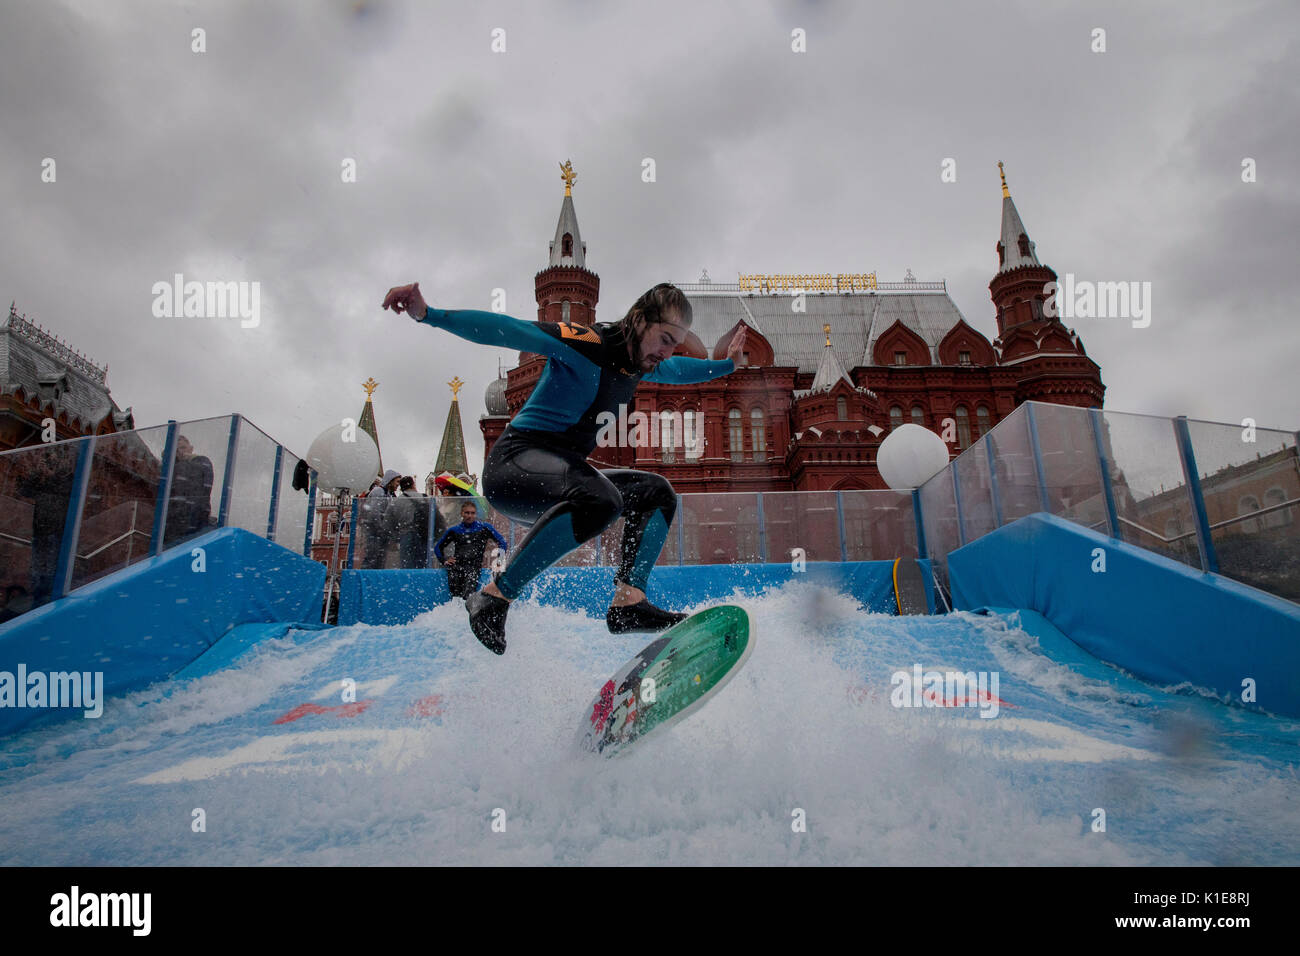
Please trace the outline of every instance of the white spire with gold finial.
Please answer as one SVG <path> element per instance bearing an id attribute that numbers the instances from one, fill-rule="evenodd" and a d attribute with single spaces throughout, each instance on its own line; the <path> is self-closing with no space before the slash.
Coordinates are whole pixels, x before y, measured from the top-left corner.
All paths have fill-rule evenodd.
<path id="1" fill-rule="evenodd" d="M 577 178 L 570 159 L 560 165 L 565 186 L 565 193 L 554 239 L 550 245 L 549 266 L 575 266 L 585 269 L 585 244 L 581 239 L 571 192 L 572 184 Z"/>

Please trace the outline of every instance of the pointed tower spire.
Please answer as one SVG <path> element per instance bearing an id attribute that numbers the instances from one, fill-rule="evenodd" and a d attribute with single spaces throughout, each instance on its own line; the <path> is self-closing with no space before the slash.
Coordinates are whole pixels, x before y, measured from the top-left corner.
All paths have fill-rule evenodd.
<path id="1" fill-rule="evenodd" d="M 457 393 L 464 384 L 457 376 L 447 383 L 451 389 L 453 396 L 445 425 L 441 446 L 434 467 L 435 474 L 449 472 L 454 475 L 468 474 L 468 466 Z"/>
<path id="2" fill-rule="evenodd" d="M 573 266 L 585 268 L 585 244 L 581 240 L 571 189 L 576 178 L 571 161 L 567 160 L 560 166 L 565 184 L 565 195 L 556 229 L 555 237 L 550 246 L 549 266 Z"/>
<path id="3" fill-rule="evenodd" d="M 1018 267 L 1042 264 L 1036 256 L 1035 245 L 1029 238 L 1008 189 L 1003 164 L 1000 160 L 998 164 L 1001 176 L 1003 200 L 1001 239 L 998 245 L 999 263 L 999 273 L 1007 272 Z"/>
<path id="4" fill-rule="evenodd" d="M 369 435 L 375 442 L 377 450 L 380 446 L 372 401 L 372 396 L 379 384 L 372 376 L 363 385 L 367 397 L 359 420 L 358 427 Z M 382 474 L 384 470 L 382 462 L 382 451 L 380 451 L 378 473 Z"/>
<path id="5" fill-rule="evenodd" d="M 538 321 L 591 326 L 596 320 L 596 305 L 599 295 L 599 276 L 587 269 L 585 262 L 586 244 L 580 236 L 572 195 L 572 186 L 576 178 L 571 161 L 560 163 L 561 177 L 565 184 L 565 191 L 554 240 L 550 243 L 548 265 L 535 276 L 535 293 L 538 304 Z"/>
<path id="6" fill-rule="evenodd" d="M 832 387 L 842 378 L 852 388 L 853 383 L 833 349 L 830 340 L 830 327 L 828 323 L 822 327 L 826 337 L 824 349 L 816 374 L 810 388 L 811 392 L 828 390 Z"/>

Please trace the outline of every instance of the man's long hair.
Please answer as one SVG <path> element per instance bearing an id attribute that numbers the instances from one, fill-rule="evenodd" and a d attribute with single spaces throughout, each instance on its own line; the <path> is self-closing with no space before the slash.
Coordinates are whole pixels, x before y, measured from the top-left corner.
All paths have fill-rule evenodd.
<path id="1" fill-rule="evenodd" d="M 677 287 L 670 283 L 660 283 L 642 294 L 631 307 L 620 323 L 620 329 L 627 341 L 638 342 L 646 326 L 666 321 L 667 312 L 674 312 L 680 313 L 682 324 L 690 327 L 693 317 L 690 303 L 685 294 Z"/>

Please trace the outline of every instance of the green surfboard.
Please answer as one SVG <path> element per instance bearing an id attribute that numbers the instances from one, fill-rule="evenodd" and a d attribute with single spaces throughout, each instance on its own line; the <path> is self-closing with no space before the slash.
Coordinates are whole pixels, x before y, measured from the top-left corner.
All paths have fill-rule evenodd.
<path id="1" fill-rule="evenodd" d="M 654 730 L 658 730 L 687 716 L 718 690 L 743 666 L 755 644 L 748 613 L 736 605 L 722 605 L 696 613 L 663 633 L 643 649 L 602 686 L 586 712 L 577 738 L 580 750 L 612 757 Z"/>

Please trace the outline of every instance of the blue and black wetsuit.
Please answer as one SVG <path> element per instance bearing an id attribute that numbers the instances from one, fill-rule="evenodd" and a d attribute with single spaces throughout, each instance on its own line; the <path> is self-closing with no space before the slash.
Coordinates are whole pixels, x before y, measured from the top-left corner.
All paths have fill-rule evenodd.
<path id="1" fill-rule="evenodd" d="M 534 576 L 624 516 L 625 521 L 617 580 L 643 591 L 675 515 L 676 495 L 667 479 L 653 473 L 629 469 L 598 470 L 585 460 L 597 444 L 598 416 L 606 412 L 618 415 L 620 404 L 630 410 L 640 381 L 680 384 L 706 381 L 735 371 L 733 361 L 672 356 L 648 374 L 631 367 L 627 340 L 617 324 L 599 323 L 594 326 L 526 321 L 488 311 L 428 309 L 422 321 L 474 342 L 544 355 L 548 360 L 529 399 L 493 447 L 485 463 L 483 489 L 491 506 L 532 527 L 516 549 L 496 584 L 503 595 L 512 600 Z"/>
<path id="2" fill-rule="evenodd" d="M 470 524 L 462 520 L 459 524 L 449 527 L 434 545 L 434 551 L 439 561 L 445 563 L 443 548 L 450 543 L 455 549 L 455 563 L 447 567 L 449 590 L 453 596 L 464 597 L 476 588 L 486 549 L 494 538 L 503 553 L 508 549 L 507 542 L 489 522 L 476 520 Z"/>

